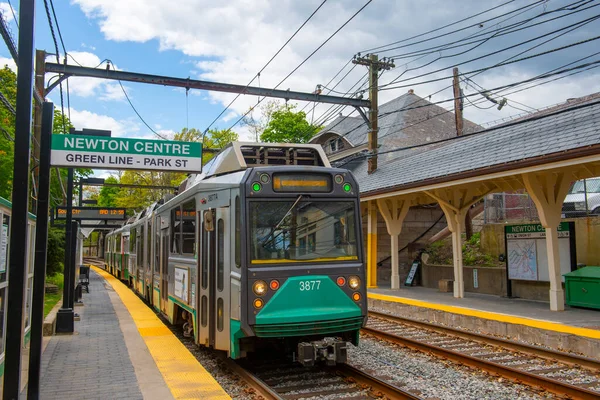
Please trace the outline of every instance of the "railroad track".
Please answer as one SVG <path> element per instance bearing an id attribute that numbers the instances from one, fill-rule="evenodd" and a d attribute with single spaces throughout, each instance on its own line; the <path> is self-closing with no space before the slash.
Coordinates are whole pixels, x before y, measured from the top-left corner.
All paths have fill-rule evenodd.
<path id="1" fill-rule="evenodd" d="M 367 373 L 347 364 L 342 364 L 332 367 L 304 367 L 296 363 L 289 363 L 242 364 L 228 359 L 230 369 L 242 377 L 248 384 L 254 388 L 255 393 L 268 400 L 289 400 L 331 398 L 342 398 L 352 400 L 395 399 L 420 399 L 420 397 L 405 391 L 400 388 L 385 382 Z"/>
<path id="2" fill-rule="evenodd" d="M 501 376 L 510 380 L 540 388 L 547 391 L 577 399 L 600 399 L 600 361 L 538 347 L 435 325 L 420 321 L 397 317 L 386 314 L 370 311 L 368 325 L 361 331 L 389 342 L 412 348 Z"/>

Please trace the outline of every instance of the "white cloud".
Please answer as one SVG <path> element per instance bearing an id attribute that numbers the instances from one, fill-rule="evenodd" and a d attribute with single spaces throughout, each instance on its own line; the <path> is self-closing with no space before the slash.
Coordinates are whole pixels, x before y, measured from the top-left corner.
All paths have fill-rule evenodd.
<path id="1" fill-rule="evenodd" d="M 82 128 L 95 129 L 110 130 L 113 137 L 129 137 L 133 136 L 138 137 L 144 137 L 148 135 L 146 133 L 142 133 L 139 125 L 136 121 L 130 120 L 117 120 L 109 116 L 99 114 L 86 110 L 78 110 L 71 108 L 70 111 L 71 120 L 76 129 L 84 129 Z"/>
<path id="2" fill-rule="evenodd" d="M 86 97 L 95 97 L 103 101 L 123 101 L 125 98 L 119 85 L 105 80 L 96 78 L 80 77 L 69 77 L 69 89 L 71 94 L 75 96 Z M 68 51 L 69 56 L 68 63 L 72 64 L 81 65 L 86 67 L 105 68 L 107 63 L 106 60 L 102 60 L 95 54 L 84 51 Z M 111 63 L 111 68 L 118 69 L 115 65 Z M 52 76 L 48 76 L 47 83 L 52 79 Z"/>
<path id="3" fill-rule="evenodd" d="M 10 58 L 0 57 L 0 65 L 2 68 L 6 65 L 13 71 L 16 73 L 17 72 L 17 68 L 15 63 L 12 58 Z"/>
<path id="4" fill-rule="evenodd" d="M 160 50 L 174 50 L 196 59 L 196 78 L 245 85 L 316 8 L 322 2 L 318 0 L 295 1 L 291 0 L 272 1 L 262 0 L 255 1 L 235 0 L 224 2 L 204 0 L 180 0 L 177 7 L 166 7 L 163 0 L 73 0 L 90 19 L 97 22 L 106 39 L 114 41 L 145 42 L 156 40 Z M 324 84 L 357 52 L 394 41 L 405 39 L 464 17 L 464 9 L 469 9 L 471 15 L 489 8 L 488 3 L 472 1 L 457 9 L 450 1 L 429 0 L 425 15 L 421 3 L 381 0 L 372 3 L 285 82 L 279 88 L 312 92 L 318 83 Z M 274 87 L 333 32 L 351 17 L 364 3 L 330 0 L 286 47 L 260 77 L 260 87 Z M 582 46 L 553 56 L 536 59 L 529 63 L 519 63 L 519 69 L 503 68 L 490 70 L 477 77 L 477 82 L 487 87 L 508 84 L 518 76 L 531 77 L 576 59 L 592 51 Z M 576 77 L 515 95 L 514 100 L 534 106 L 562 102 L 565 98 L 600 90 L 596 79 Z M 534 36 L 564 26 L 562 21 L 490 41 L 473 51 L 481 54 L 524 40 L 527 35 Z M 453 65 L 476 55 L 469 53 L 455 58 L 449 58 L 407 73 L 402 79 L 439 68 L 448 68 L 445 72 L 410 81 L 415 83 L 438 76 L 449 76 Z M 479 122 L 520 112 L 510 108 L 485 111 L 469 107 L 464 116 Z M 474 63 L 459 66 L 462 72 L 498 63 L 524 49 L 520 48 Z M 468 29 L 450 38 L 443 36 L 439 40 L 422 44 L 420 48 L 466 37 L 484 29 L 493 29 L 498 20 L 481 28 Z M 344 93 L 367 72 L 364 66 L 357 66 L 336 90 Z M 451 84 L 451 78 L 437 83 L 414 87 L 416 94 L 425 97 Z M 257 102 L 255 96 L 241 96 L 230 109 L 240 115 Z M 211 91 L 208 95 L 210 101 L 227 105 L 235 95 Z M 380 104 L 407 92 L 408 87 L 397 90 L 381 92 Z M 519 18 L 531 17 L 541 12 L 544 5 L 550 11 L 559 6 L 541 3 Z M 523 5 L 514 3 L 500 8 L 480 18 L 500 15 Z M 385 83 L 402 72 L 403 67 L 384 73 L 381 83 Z M 453 96 L 448 89 L 432 96 L 432 102 Z M 574 33 L 584 37 L 593 35 L 594 29 L 590 25 Z M 315 110 L 316 119 L 328 109 L 331 105 L 318 105 Z M 380 54 L 384 57 L 417 49 L 413 47 Z M 432 59 L 426 58 L 410 65 L 414 68 Z M 451 109 L 451 102 L 441 105 Z M 346 108 L 343 112 L 347 114 L 352 109 Z M 553 48 L 560 44 L 550 43 Z"/>
<path id="5" fill-rule="evenodd" d="M 6 2 L 0 2 L 0 11 L 4 20 L 8 23 L 12 21 L 14 21 L 13 14 L 18 18 L 18 14 L 14 8 L 12 8 L 10 4 Z"/>
<path id="6" fill-rule="evenodd" d="M 109 83 L 107 82 L 104 86 L 104 92 L 99 97 L 100 100 L 107 101 L 125 101 L 126 98 L 119 84 Z M 124 85 L 125 90 L 127 91 L 130 98 L 131 98 L 131 89 Z"/>
<path id="7" fill-rule="evenodd" d="M 230 111 L 229 113 L 225 114 L 226 115 L 222 117 L 222 121 L 225 122 L 226 122 L 230 121 L 238 116 L 238 115 L 239 114 L 234 111 Z"/>

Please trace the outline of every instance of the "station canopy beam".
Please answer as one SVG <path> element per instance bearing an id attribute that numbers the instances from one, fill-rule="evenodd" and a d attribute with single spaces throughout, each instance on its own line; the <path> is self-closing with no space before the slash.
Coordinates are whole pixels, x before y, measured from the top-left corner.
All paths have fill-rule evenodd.
<path id="1" fill-rule="evenodd" d="M 71 76 L 89 77 L 134 82 L 201 90 L 225 92 L 285 99 L 345 105 L 356 107 L 370 107 L 370 101 L 354 98 L 324 95 L 316 93 L 309 93 L 256 87 L 205 81 L 186 78 L 179 78 L 113 70 L 52 63 L 45 63 L 45 69 L 46 73 L 56 73 Z M 53 89 L 48 87 L 47 91 Z"/>

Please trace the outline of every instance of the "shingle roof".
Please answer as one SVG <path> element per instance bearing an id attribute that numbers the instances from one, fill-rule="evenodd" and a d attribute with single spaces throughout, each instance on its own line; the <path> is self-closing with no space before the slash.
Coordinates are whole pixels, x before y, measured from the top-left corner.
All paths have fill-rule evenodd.
<path id="1" fill-rule="evenodd" d="M 600 102 L 595 102 L 590 104 L 579 106 L 553 114 L 500 127 L 493 128 L 453 140 L 428 151 L 420 151 L 417 155 L 412 149 L 390 153 L 395 159 L 380 163 L 379 167 L 373 174 L 367 175 L 366 160 L 352 162 L 345 166 L 353 172 L 358 182 L 361 194 L 388 189 L 397 189 L 414 183 L 504 164 L 600 144 Z"/>
<path id="2" fill-rule="evenodd" d="M 379 131 L 378 138 L 379 150 L 383 151 L 400 146 L 408 146 L 455 136 L 454 113 L 439 106 L 433 104 L 410 92 L 379 106 L 379 116 L 378 123 Z M 329 132 L 337 133 L 349 141 L 354 148 L 368 142 L 368 128 L 361 117 L 339 116 L 315 136 L 310 142 L 315 144 L 320 136 Z M 467 120 L 464 120 L 464 132 L 472 132 L 483 128 Z M 381 156 L 385 160 L 389 156 Z"/>

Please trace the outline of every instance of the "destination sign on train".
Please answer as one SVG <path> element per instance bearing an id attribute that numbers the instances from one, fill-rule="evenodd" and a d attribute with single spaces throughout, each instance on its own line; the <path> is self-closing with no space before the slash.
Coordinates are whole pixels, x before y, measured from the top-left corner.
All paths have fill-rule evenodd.
<path id="1" fill-rule="evenodd" d="M 190 172 L 201 172 L 202 162 L 202 143 L 159 140 L 155 140 L 74 135 L 52 134 L 52 142 L 51 165 L 62 167 L 79 167 L 97 169 L 127 169 Z"/>
<path id="2" fill-rule="evenodd" d="M 126 208 L 94 207 L 72 207 L 72 218 L 76 220 L 126 220 Z M 55 219 L 60 220 L 66 219 L 67 211 L 67 207 L 57 207 L 55 210 Z"/>

